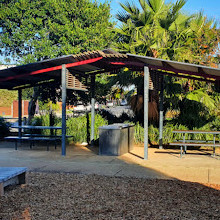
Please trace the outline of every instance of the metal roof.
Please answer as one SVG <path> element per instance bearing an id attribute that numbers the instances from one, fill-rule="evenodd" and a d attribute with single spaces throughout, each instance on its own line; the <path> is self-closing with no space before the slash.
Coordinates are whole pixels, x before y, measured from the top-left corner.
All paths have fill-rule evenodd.
<path id="1" fill-rule="evenodd" d="M 88 52 L 75 55 L 69 55 L 56 58 L 28 64 L 0 70 L 0 89 L 16 89 L 24 87 L 30 87 L 38 85 L 43 83 L 60 82 L 61 80 L 61 65 L 66 64 L 69 71 L 74 75 L 79 75 L 83 76 L 87 73 L 102 72 L 114 71 L 122 67 L 107 65 L 105 65 L 112 61 L 120 61 L 128 59 L 127 55 L 118 53 L 112 50 L 108 49 L 109 50 Z M 100 62 L 100 58 L 102 61 Z"/>
<path id="2" fill-rule="evenodd" d="M 220 80 L 220 69 L 218 68 L 214 68 L 201 65 L 192 64 L 188 63 L 173 61 L 150 57 L 137 55 L 130 54 L 126 54 L 129 56 L 127 57 L 133 57 L 144 63 L 146 65 L 150 67 L 148 68 L 164 71 L 162 72 L 173 73 L 178 74 L 180 77 L 186 75 L 184 76 L 194 77 L 199 80 L 204 79 L 209 79 L 214 81 L 216 80 Z"/>
<path id="3" fill-rule="evenodd" d="M 130 68 L 132 70 L 143 70 L 143 68 L 146 64 L 151 69 L 157 70 L 169 75 L 175 74 L 175 76 L 193 78 L 200 80 L 205 80 L 214 82 L 216 80 L 220 80 L 220 69 L 217 69 L 204 66 L 191 64 L 166 60 L 149 57 L 130 54 L 122 54 L 110 49 L 105 50 L 81 53 L 82 54 L 64 56 L 56 58 L 14 67 L 6 69 L 0 70 L 0 89 L 15 89 L 35 86 L 43 83 L 60 82 L 61 80 L 61 69 L 63 64 L 65 64 L 70 73 L 71 73 L 77 77 L 77 75 L 85 76 L 88 74 L 95 74 L 105 72 L 116 72 L 120 69 L 126 67 Z"/>

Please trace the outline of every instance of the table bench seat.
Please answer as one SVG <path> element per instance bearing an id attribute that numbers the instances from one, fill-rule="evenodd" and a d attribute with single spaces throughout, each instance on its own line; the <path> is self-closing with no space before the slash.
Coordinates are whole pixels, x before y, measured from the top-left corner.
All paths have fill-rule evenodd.
<path id="1" fill-rule="evenodd" d="M 180 145 L 185 146 L 183 145 L 188 146 L 200 146 L 215 147 L 220 147 L 220 143 L 215 143 L 215 146 L 212 141 L 212 143 L 207 142 L 209 143 L 205 142 L 182 142 L 178 141 L 176 142 L 169 143 L 169 145 L 176 146 L 182 146 Z"/>
<path id="2" fill-rule="evenodd" d="M 62 139 L 62 135 L 50 135 L 36 134 L 22 134 L 22 137 L 56 137 L 60 139 L 61 137 Z M 66 138 L 70 138 L 74 136 L 71 135 L 66 135 Z"/>
<path id="3" fill-rule="evenodd" d="M 174 146 L 180 146 L 180 150 L 181 150 L 180 154 L 181 158 L 183 153 L 182 151 L 183 151 L 182 147 L 184 147 L 184 153 L 186 153 L 186 148 L 187 146 L 198 147 L 204 146 L 207 147 L 213 147 L 213 156 L 215 156 L 215 149 L 216 147 L 220 147 L 220 143 L 218 142 L 214 144 L 213 142 L 209 142 L 201 141 L 200 143 L 199 139 L 196 143 L 194 139 L 192 142 L 187 142 L 191 140 L 186 140 L 186 142 L 181 141 L 177 141 L 175 142 L 169 143 L 169 145 Z"/>
<path id="4" fill-rule="evenodd" d="M 57 145 L 57 141 L 61 140 L 60 139 L 60 137 L 29 137 L 24 136 L 20 137 L 16 136 L 9 136 L 4 138 L 4 139 L 7 140 L 15 141 L 15 150 L 17 150 L 17 143 L 20 141 L 29 141 L 30 143 L 30 147 L 31 149 L 33 144 L 34 146 L 34 142 L 37 141 L 47 141 L 47 151 L 49 151 L 49 146 L 48 142 L 54 142 L 55 144 L 55 150 Z"/>
<path id="5" fill-rule="evenodd" d="M 4 195 L 4 187 L 5 187 L 9 185 L 18 184 L 25 184 L 26 182 L 26 174 L 27 168 L 25 167 L 0 167 L 0 196 Z"/>
<path id="6" fill-rule="evenodd" d="M 215 149 L 216 147 L 220 147 L 220 142 L 218 141 L 216 141 L 216 135 L 220 135 L 220 131 L 213 131 L 195 130 L 174 130 L 171 132 L 177 134 L 181 134 L 183 135 L 182 139 L 177 140 L 171 143 L 169 143 L 169 145 L 174 146 L 180 146 L 180 157 L 182 157 L 182 151 L 184 146 L 184 154 L 185 154 L 187 150 L 187 146 L 192 146 L 197 147 L 204 146 L 209 147 L 213 147 L 213 156 L 215 156 Z M 193 137 L 190 139 L 186 139 L 186 135 L 189 134 L 187 135 L 195 134 L 193 135 L 199 134 L 206 135 L 208 134 L 213 136 L 212 140 L 208 139 L 209 140 L 197 140 L 197 139 Z"/>

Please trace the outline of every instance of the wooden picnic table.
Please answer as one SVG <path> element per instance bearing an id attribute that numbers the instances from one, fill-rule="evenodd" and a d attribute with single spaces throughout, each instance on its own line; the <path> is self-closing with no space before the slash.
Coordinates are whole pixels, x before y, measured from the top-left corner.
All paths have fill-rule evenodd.
<path id="1" fill-rule="evenodd" d="M 186 154 L 187 148 L 187 146 L 202 146 L 213 147 L 213 156 L 215 156 L 215 149 L 216 147 L 220 147 L 220 143 L 218 142 L 216 142 L 216 135 L 220 135 L 220 131 L 211 131 L 193 130 L 173 130 L 172 133 L 181 134 L 183 134 L 183 138 L 169 144 L 170 145 L 176 146 L 180 146 L 180 155 L 182 158 L 183 152 L 183 146 L 184 148 L 184 154 Z M 212 140 L 204 140 L 190 139 L 186 139 L 186 134 L 212 134 L 213 136 Z"/>

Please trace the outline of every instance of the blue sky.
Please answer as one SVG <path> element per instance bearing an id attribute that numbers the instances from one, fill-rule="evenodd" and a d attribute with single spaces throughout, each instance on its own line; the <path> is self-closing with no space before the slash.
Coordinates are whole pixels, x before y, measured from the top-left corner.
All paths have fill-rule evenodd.
<path id="1" fill-rule="evenodd" d="M 184 10 L 187 11 L 192 14 L 200 11 L 203 10 L 205 15 L 206 15 L 210 18 L 214 18 L 220 20 L 220 0 L 188 0 L 185 6 L 184 5 Z M 125 2 L 128 0 L 111 0 L 111 5 L 112 13 L 113 15 L 120 11 L 120 7 L 119 2 Z M 175 2 L 175 0 L 166 0 L 166 2 Z M 105 0 L 96 0 L 99 2 L 105 2 Z M 133 2 L 138 4 L 138 0 L 133 0 Z M 129 0 L 129 2 L 132 2 L 132 0 Z"/>

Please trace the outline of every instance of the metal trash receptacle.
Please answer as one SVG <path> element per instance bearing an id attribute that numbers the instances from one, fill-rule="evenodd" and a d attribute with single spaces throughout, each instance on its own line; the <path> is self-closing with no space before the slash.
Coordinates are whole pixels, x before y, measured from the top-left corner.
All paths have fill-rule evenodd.
<path id="1" fill-rule="evenodd" d="M 134 125 L 124 124 L 114 124 L 110 125 L 99 127 L 99 154 L 102 155 L 116 156 L 124 154 L 129 152 L 133 149 L 134 141 Z"/>

